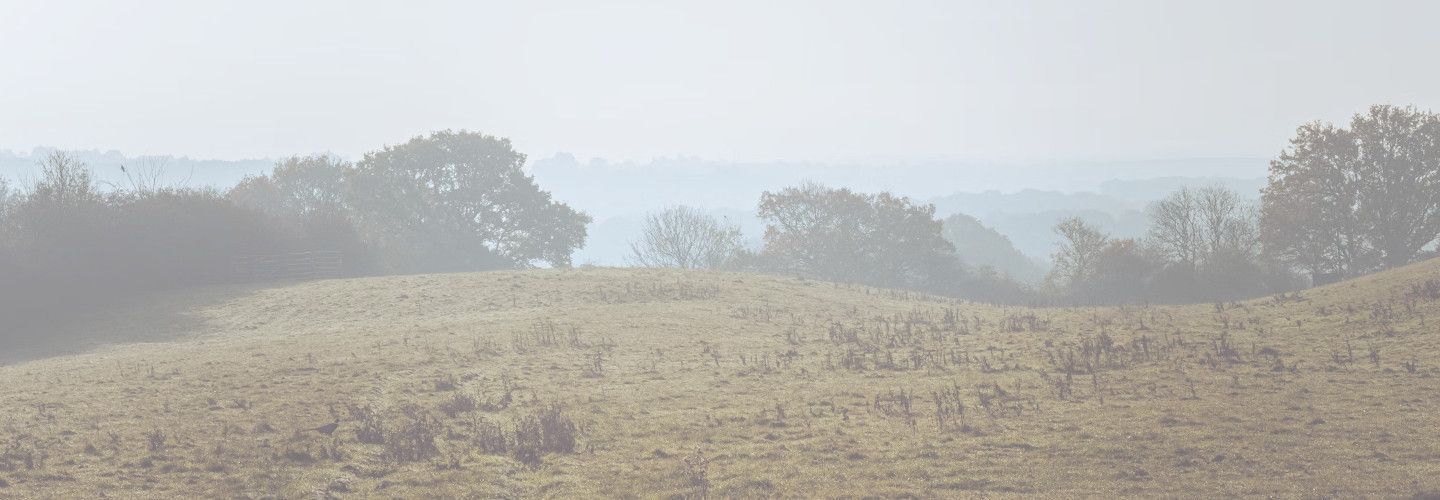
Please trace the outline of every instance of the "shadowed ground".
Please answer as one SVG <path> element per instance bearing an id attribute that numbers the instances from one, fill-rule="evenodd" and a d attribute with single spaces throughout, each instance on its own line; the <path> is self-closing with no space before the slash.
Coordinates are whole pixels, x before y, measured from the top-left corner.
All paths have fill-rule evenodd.
<path id="1" fill-rule="evenodd" d="M 0 365 L 86 352 L 109 345 L 172 341 L 194 336 L 207 331 L 206 321 L 197 313 L 204 308 L 241 297 L 261 287 L 254 285 L 231 285 L 211 287 L 159 294 L 123 298 L 110 305 L 97 308 L 77 307 L 81 312 L 62 310 L 44 312 L 32 311 L 23 318 L 14 318 L 0 330 Z"/>

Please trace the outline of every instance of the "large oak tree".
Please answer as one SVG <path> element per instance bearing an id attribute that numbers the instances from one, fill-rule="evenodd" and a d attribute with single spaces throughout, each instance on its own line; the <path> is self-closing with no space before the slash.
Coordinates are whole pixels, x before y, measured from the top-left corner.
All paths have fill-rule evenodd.
<path id="1" fill-rule="evenodd" d="M 886 193 L 872 194 L 858 193 L 845 188 L 833 189 L 813 183 L 762 194 L 758 216 L 767 222 L 764 253 L 784 270 L 824 280 L 939 291 L 955 287 L 962 274 L 952 245 L 941 236 L 942 222 L 934 217 L 934 205 L 916 205 L 907 198 Z"/>
<path id="2" fill-rule="evenodd" d="M 526 156 L 513 150 L 510 140 L 463 130 L 437 132 L 367 154 L 356 165 L 350 182 L 350 203 L 364 231 L 376 241 L 396 270 L 440 271 L 532 266 L 542 262 L 555 266 L 569 266 L 572 253 L 583 244 L 590 217 L 550 198 L 522 169 Z"/>
<path id="3" fill-rule="evenodd" d="M 1305 270 L 1316 276 L 1345 276 L 1405 264 L 1440 237 L 1440 116 L 1410 107 L 1379 105 L 1353 117 L 1348 129 L 1318 122 L 1301 125 L 1287 150 L 1271 163 L 1269 183 L 1264 192 L 1262 232 L 1266 251 L 1285 262 Z"/>

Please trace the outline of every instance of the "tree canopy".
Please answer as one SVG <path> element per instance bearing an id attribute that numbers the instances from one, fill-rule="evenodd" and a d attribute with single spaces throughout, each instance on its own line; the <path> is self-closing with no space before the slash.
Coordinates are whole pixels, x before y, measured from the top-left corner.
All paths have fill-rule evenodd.
<path id="1" fill-rule="evenodd" d="M 356 165 L 352 183 L 352 205 L 364 230 L 378 239 L 384 249 L 403 268 L 415 270 L 455 270 L 530 266 L 542 261 L 557 266 L 568 266 L 572 252 L 583 244 L 590 217 L 550 198 L 522 169 L 526 156 L 513 150 L 510 140 L 462 130 L 437 132 L 365 155 Z"/>
<path id="2" fill-rule="evenodd" d="M 764 252 L 783 270 L 823 280 L 934 290 L 954 285 L 960 269 L 953 245 L 941 237 L 942 223 L 934 217 L 934 205 L 918 205 L 905 198 L 886 193 L 862 194 L 844 188 L 834 189 L 815 183 L 807 183 L 762 195 L 757 215 L 767 223 Z"/>
<path id="3" fill-rule="evenodd" d="M 1352 275 L 1407 263 L 1440 237 L 1440 115 L 1407 107 L 1379 105 L 1353 117 L 1347 130 L 1321 121 L 1300 126 L 1289 147 L 1271 164 L 1269 183 L 1263 195 L 1263 234 L 1266 251 L 1277 258 L 1317 275 Z"/>

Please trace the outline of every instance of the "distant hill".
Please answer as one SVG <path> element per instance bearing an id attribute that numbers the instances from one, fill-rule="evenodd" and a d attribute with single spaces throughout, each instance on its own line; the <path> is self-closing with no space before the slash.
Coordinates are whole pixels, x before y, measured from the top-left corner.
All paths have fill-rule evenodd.
<path id="1" fill-rule="evenodd" d="M 995 190 L 980 192 L 959 192 L 944 196 L 929 199 L 936 207 L 937 213 L 945 214 L 960 213 L 971 214 L 981 217 L 986 217 L 996 213 L 1036 213 L 1056 211 L 1079 211 L 1090 210 L 1115 213 L 1136 208 L 1133 203 L 1110 196 L 1088 191 L 1073 192 L 1047 191 L 1028 189 L 1012 192 L 1003 192 Z"/>
<path id="2" fill-rule="evenodd" d="M 956 252 L 967 265 L 973 268 L 988 266 L 1019 282 L 1030 284 L 1038 284 L 1042 280 L 1049 266 L 1020 252 L 1008 237 L 982 223 L 977 219 L 968 215 L 957 213 L 944 219 L 942 235 L 955 246 Z"/>
<path id="3" fill-rule="evenodd" d="M 688 204 L 710 208 L 753 210 L 761 192 L 778 189 L 808 180 L 865 191 L 886 190 L 921 200 L 933 200 L 945 211 L 960 211 L 981 217 L 997 208 L 993 203 L 1008 203 L 1017 207 L 1036 201 L 1052 208 L 1082 208 L 1114 211 L 1113 203 L 1128 204 L 1173 185 L 1149 181 L 1131 186 L 1126 181 L 1170 178 L 1205 179 L 1253 179 L 1265 176 L 1268 160 L 1253 158 L 1190 159 L 1108 162 L 1079 162 L 1011 165 L 958 160 L 904 161 L 858 161 L 851 163 L 780 162 L 731 162 L 684 158 L 659 158 L 646 162 L 612 162 L 601 159 L 582 160 L 565 153 L 534 160 L 527 168 L 540 185 L 558 198 L 601 218 L 643 212 L 668 204 Z M 1045 193 L 1077 193 L 1069 200 L 1053 199 Z M 968 198 L 946 201 L 954 193 L 982 193 Z M 1113 193 L 1101 189 L 1108 184 Z M 1023 193 L 1020 197 L 1001 193 Z M 986 197 L 1001 196 L 1004 201 Z"/>
<path id="4" fill-rule="evenodd" d="M 1217 185 L 1228 188 L 1249 199 L 1259 199 L 1261 190 L 1267 185 L 1267 177 L 1231 177 L 1197 176 L 1195 177 L 1164 177 L 1141 179 L 1113 179 L 1101 183 L 1098 191 L 1101 195 L 1128 203 L 1142 205 L 1183 187 L 1192 187 Z"/>

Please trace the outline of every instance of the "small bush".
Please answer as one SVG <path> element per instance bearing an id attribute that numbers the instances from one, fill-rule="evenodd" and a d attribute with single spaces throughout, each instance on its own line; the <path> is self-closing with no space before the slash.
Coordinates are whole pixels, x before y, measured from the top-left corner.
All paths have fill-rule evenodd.
<path id="1" fill-rule="evenodd" d="M 452 419 L 459 414 L 474 411 L 479 407 L 474 397 L 462 392 L 457 392 L 449 399 L 439 404 L 439 410 Z"/>
<path id="2" fill-rule="evenodd" d="M 166 434 L 161 430 L 157 428 L 146 434 L 147 449 L 152 453 L 157 453 L 163 451 L 166 445 L 168 438 Z"/>
<path id="3" fill-rule="evenodd" d="M 373 444 L 385 443 L 386 431 L 382 416 L 371 404 L 362 406 L 350 405 L 349 411 L 353 419 L 359 422 L 356 430 L 357 440 L 362 443 Z"/>
<path id="4" fill-rule="evenodd" d="M 531 414 L 515 419 L 509 433 L 499 425 L 484 418 L 477 418 L 471 425 L 474 433 L 473 442 L 484 453 L 498 455 L 509 455 L 526 465 L 535 466 L 541 463 L 543 455 L 553 453 L 574 453 L 578 447 L 580 429 L 568 415 L 564 407 L 553 403 Z"/>
<path id="5" fill-rule="evenodd" d="M 408 405 L 401 409 L 402 423 L 383 440 L 387 458 L 399 462 L 410 462 L 426 460 L 439 454 L 436 440 L 443 428 L 443 424 L 429 412 L 415 405 Z"/>

